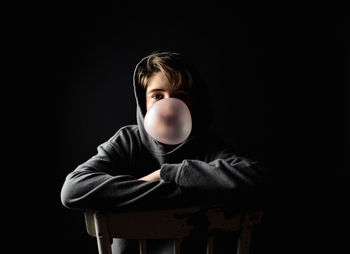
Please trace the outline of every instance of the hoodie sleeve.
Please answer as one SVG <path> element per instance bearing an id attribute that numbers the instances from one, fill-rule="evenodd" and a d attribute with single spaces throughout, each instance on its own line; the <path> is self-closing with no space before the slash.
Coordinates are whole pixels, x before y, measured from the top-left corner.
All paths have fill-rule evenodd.
<path id="1" fill-rule="evenodd" d="M 235 155 L 228 149 L 224 149 L 214 155 L 211 161 L 207 162 L 199 160 L 183 160 L 182 163 L 174 164 L 163 164 L 161 168 L 161 178 L 164 180 L 173 182 L 181 187 L 201 191 L 219 191 L 240 193 L 245 192 L 254 193 L 265 189 L 269 181 L 269 177 L 266 170 L 258 165 L 258 163 Z"/>
<path id="2" fill-rule="evenodd" d="M 178 196 L 180 191 L 179 187 L 172 183 L 161 180 L 149 182 L 141 181 L 131 175 L 126 174 L 127 170 L 124 155 L 115 145 L 108 141 L 98 147 L 98 153 L 89 160 L 78 167 L 67 176 L 61 191 L 61 200 L 64 206 L 74 209 L 114 209 L 137 206 L 150 205 L 148 201 L 157 200 L 164 201 Z"/>

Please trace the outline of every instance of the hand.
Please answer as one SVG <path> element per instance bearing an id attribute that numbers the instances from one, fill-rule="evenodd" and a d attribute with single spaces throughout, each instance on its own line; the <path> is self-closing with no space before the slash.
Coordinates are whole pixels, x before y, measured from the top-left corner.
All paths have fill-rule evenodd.
<path id="1" fill-rule="evenodd" d="M 139 179 L 139 180 L 146 181 L 151 181 L 160 180 L 160 170 L 161 169 L 157 170 Z"/>

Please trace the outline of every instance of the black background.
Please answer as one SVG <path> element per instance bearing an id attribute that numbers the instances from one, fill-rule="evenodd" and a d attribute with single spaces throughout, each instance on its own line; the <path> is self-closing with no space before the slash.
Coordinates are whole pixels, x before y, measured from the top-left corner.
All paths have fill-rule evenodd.
<path id="1" fill-rule="evenodd" d="M 65 176 L 77 166 L 95 154 L 97 146 L 109 138 L 122 126 L 135 123 L 135 104 L 132 86 L 132 76 L 135 65 L 143 57 L 155 51 L 176 51 L 184 54 L 193 62 L 209 85 L 214 105 L 214 121 L 212 127 L 221 136 L 236 146 L 242 155 L 259 160 L 274 172 L 276 192 L 253 236 L 252 253 L 314 253 L 316 249 L 336 253 L 345 253 L 348 216 L 346 205 L 349 201 L 349 59 L 349 45 L 348 6 L 344 4 L 228 4 L 218 2 L 193 5 L 177 2 L 162 4 L 158 3 L 99 5 L 58 5 L 43 6 L 27 14 L 33 25 L 23 24 L 27 33 L 23 46 L 30 56 L 25 61 L 36 81 L 20 87 L 23 91 L 21 123 L 25 123 L 25 129 L 21 128 L 21 134 L 27 134 L 22 142 L 30 159 L 25 161 L 26 176 L 24 180 L 34 190 L 34 194 L 24 198 L 25 207 L 30 208 L 36 216 L 36 226 L 45 238 L 40 247 L 63 253 L 97 253 L 96 240 L 86 234 L 82 213 L 64 208 L 60 202 L 60 192 Z M 27 247 L 39 248 L 30 236 Z"/>

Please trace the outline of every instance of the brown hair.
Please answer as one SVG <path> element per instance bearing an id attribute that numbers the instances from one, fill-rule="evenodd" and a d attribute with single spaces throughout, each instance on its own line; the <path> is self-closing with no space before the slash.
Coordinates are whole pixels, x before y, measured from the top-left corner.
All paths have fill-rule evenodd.
<path id="1" fill-rule="evenodd" d="M 146 60 L 145 64 L 139 67 L 137 73 L 138 82 L 142 87 L 147 88 L 149 80 L 154 73 L 160 72 L 164 74 L 168 80 L 171 85 L 175 88 L 184 88 L 189 89 L 193 87 L 193 82 L 192 75 L 179 54 L 167 52 L 159 53 L 155 52 L 149 56 Z"/>

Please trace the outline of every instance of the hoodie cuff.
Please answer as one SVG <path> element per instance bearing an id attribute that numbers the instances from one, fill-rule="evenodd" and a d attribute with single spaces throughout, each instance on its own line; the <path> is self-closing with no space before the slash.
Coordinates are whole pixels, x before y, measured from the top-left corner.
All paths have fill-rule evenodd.
<path id="1" fill-rule="evenodd" d="M 182 168 L 182 163 L 176 164 L 166 164 L 166 163 L 162 165 L 160 173 L 160 176 L 163 180 L 177 183 L 178 181 L 178 175 L 179 175 Z"/>

